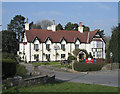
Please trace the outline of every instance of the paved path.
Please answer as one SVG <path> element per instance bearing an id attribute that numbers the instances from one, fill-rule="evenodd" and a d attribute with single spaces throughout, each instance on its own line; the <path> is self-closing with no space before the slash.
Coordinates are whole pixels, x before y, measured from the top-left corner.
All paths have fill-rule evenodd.
<path id="1" fill-rule="evenodd" d="M 87 73 L 89 74 L 82 73 L 76 72 L 78 73 L 63 72 L 57 71 L 46 69 L 42 67 L 39 67 L 39 70 L 42 71 L 54 72 L 55 74 L 55 78 L 59 80 L 66 81 L 81 83 L 96 84 L 110 86 L 118 87 L 118 70 L 106 71 L 92 72 Z M 29 64 L 25 64 L 28 70 L 30 71 L 32 70 L 32 66 Z"/>

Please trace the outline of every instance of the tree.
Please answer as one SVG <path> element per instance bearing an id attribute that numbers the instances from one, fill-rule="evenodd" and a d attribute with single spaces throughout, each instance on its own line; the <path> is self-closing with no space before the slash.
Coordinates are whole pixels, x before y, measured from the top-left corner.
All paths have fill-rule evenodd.
<path id="1" fill-rule="evenodd" d="M 74 29 L 72 30 L 78 31 L 78 24 L 76 23 L 73 24 Z"/>
<path id="2" fill-rule="evenodd" d="M 20 15 L 16 15 L 10 22 L 8 25 L 8 30 L 11 31 L 15 32 L 16 34 L 17 39 L 18 39 L 20 42 L 22 38 L 22 34 L 24 30 L 25 18 L 24 17 Z"/>
<path id="3" fill-rule="evenodd" d="M 112 34 L 111 38 L 109 42 L 109 47 L 108 48 L 106 57 L 109 59 L 110 59 L 110 52 L 114 53 L 113 54 L 112 59 L 113 62 L 117 62 L 120 61 L 119 57 L 120 55 L 120 47 L 119 49 L 120 45 L 120 31 L 119 33 L 120 29 L 120 25 L 118 26 L 117 26 L 113 28 L 112 29 Z"/>
<path id="4" fill-rule="evenodd" d="M 73 24 L 70 22 L 68 22 L 65 26 L 65 30 L 73 30 L 74 28 Z"/>
<path id="5" fill-rule="evenodd" d="M 33 22 L 32 22 L 29 24 L 31 30 L 32 29 L 42 29 L 40 24 L 33 24 Z"/>
<path id="6" fill-rule="evenodd" d="M 13 53 L 14 55 L 17 54 L 18 46 L 18 40 L 16 38 L 16 33 L 12 31 L 6 30 L 5 30 L 1 32 L 0 33 L 2 33 L 2 52 L 4 52 Z"/>
<path id="7" fill-rule="evenodd" d="M 57 30 L 63 30 L 63 28 L 61 24 L 59 23 L 56 27 Z"/>
<path id="8" fill-rule="evenodd" d="M 79 27 L 77 23 L 71 24 L 73 23 L 69 22 L 65 25 L 65 30 L 69 30 L 78 31 L 78 27 Z M 88 27 L 84 25 L 82 25 L 83 27 L 83 31 L 89 31 L 90 30 L 89 27 Z"/>
<path id="9" fill-rule="evenodd" d="M 38 21 L 37 21 L 36 25 L 39 26 L 41 26 L 42 29 L 47 29 L 48 26 L 52 25 L 52 22 L 50 20 L 44 19 L 46 20 Z"/>
<path id="10" fill-rule="evenodd" d="M 83 31 L 90 31 L 90 28 L 84 25 L 82 25 L 83 27 Z"/>
<path id="11" fill-rule="evenodd" d="M 103 38 L 105 37 L 104 34 L 105 36 L 104 31 L 104 30 L 97 29 L 95 30 L 99 30 L 98 31 Z"/>

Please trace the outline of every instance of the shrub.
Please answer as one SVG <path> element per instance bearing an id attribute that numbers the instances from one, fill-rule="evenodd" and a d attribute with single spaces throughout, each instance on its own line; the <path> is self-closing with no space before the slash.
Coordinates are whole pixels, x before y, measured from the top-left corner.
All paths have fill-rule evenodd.
<path id="1" fill-rule="evenodd" d="M 27 70 L 24 65 L 18 64 L 17 63 L 16 70 L 16 75 L 23 76 L 25 76 L 27 72 Z"/>
<path id="2" fill-rule="evenodd" d="M 9 77 L 13 77 L 15 75 L 16 71 L 16 69 L 17 61 L 12 59 L 2 59 L 2 77 L 3 79 Z"/>
<path id="3" fill-rule="evenodd" d="M 77 58 L 72 55 L 71 55 L 69 56 L 68 57 L 68 61 L 69 59 L 71 63 L 72 60 L 77 60 L 75 59 Z"/>
<path id="4" fill-rule="evenodd" d="M 14 59 L 15 61 L 15 56 L 12 54 L 5 52 L 2 53 L 2 58 L 5 59 Z"/>
<path id="5" fill-rule="evenodd" d="M 74 69 L 77 71 L 83 72 L 90 71 L 96 71 L 101 70 L 101 68 L 106 64 L 104 63 L 89 63 L 79 62 L 75 62 L 74 65 Z"/>

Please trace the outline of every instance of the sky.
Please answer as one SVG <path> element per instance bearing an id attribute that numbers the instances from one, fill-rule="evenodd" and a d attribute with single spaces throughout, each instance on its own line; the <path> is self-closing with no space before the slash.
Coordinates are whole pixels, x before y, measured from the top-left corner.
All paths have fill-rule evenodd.
<path id="1" fill-rule="evenodd" d="M 7 29 L 7 24 L 9 24 L 11 19 L 13 19 L 13 17 L 17 15 L 21 15 L 28 19 L 29 21 L 29 23 L 33 21 L 35 24 L 38 20 L 42 20 L 47 19 L 53 21 L 51 20 L 55 20 L 55 25 L 59 24 L 59 23 L 63 25 L 63 27 L 69 22 L 73 23 L 77 23 L 82 22 L 83 24 L 84 25 L 90 27 L 90 31 L 92 31 L 96 29 L 99 29 L 104 30 L 105 35 L 109 36 L 113 33 L 111 33 L 111 28 L 118 25 L 118 2 L 2 2 L 2 28 L 3 30 Z"/>

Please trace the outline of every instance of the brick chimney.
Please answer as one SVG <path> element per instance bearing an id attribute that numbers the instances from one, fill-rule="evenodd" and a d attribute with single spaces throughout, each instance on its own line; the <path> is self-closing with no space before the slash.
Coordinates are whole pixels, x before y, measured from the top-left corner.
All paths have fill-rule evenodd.
<path id="1" fill-rule="evenodd" d="M 28 17 L 25 24 L 25 30 L 29 30 L 29 28 Z"/>
<path id="2" fill-rule="evenodd" d="M 52 30 L 54 33 L 56 30 L 55 20 L 53 20 L 53 25 L 47 27 L 48 30 Z"/>
<path id="3" fill-rule="evenodd" d="M 80 31 L 80 33 L 84 33 L 83 32 L 82 22 L 79 23 L 78 31 Z"/>

